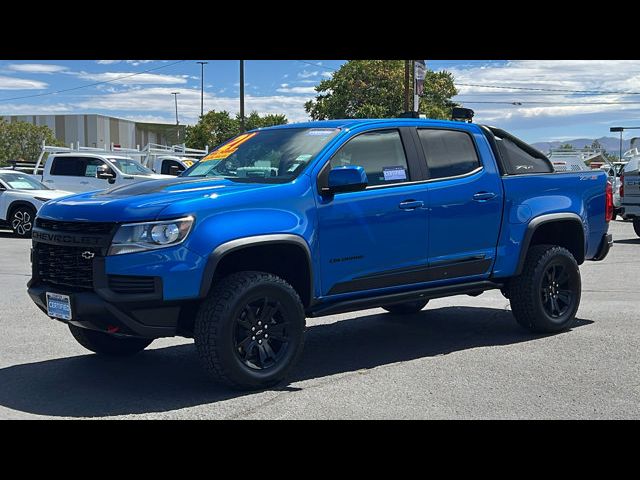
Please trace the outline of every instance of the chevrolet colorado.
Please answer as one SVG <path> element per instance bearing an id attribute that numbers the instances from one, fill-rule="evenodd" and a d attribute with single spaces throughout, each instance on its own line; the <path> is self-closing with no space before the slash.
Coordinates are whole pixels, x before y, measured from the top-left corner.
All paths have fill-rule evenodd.
<path id="1" fill-rule="evenodd" d="M 488 289 L 500 289 L 509 300 L 517 323 L 532 331 L 555 332 L 572 327 L 581 297 L 580 264 L 587 260 L 602 260 L 613 242 L 607 228 L 613 209 L 611 189 L 602 171 L 556 173 L 545 155 L 501 129 L 469 123 L 416 119 L 357 119 L 291 124 L 252 131 L 236 136 L 175 179 L 149 181 L 48 201 L 39 212 L 33 231 L 32 276 L 27 288 L 35 304 L 50 317 L 66 322 L 77 342 L 98 354 L 125 355 L 141 351 L 156 338 L 179 335 L 193 338 L 203 367 L 212 378 L 238 388 L 263 388 L 283 381 L 301 355 L 306 318 L 381 306 L 393 314 L 417 313 L 433 298 L 462 294 L 477 295 Z"/>

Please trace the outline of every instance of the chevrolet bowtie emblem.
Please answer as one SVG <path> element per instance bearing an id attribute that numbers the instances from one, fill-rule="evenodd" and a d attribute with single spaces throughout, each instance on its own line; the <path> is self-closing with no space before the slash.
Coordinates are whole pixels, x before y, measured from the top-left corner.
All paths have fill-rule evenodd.
<path id="1" fill-rule="evenodd" d="M 94 258 L 95 255 L 96 254 L 90 251 L 83 251 L 81 255 L 83 259 L 89 260 L 93 258 Z"/>

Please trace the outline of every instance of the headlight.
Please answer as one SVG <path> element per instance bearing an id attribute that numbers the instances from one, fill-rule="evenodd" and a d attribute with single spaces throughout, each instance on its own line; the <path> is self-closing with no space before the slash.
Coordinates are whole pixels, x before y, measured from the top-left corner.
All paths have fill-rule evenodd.
<path id="1" fill-rule="evenodd" d="M 124 224 L 120 226 L 113 239 L 107 255 L 114 255 L 131 253 L 173 246 L 182 243 L 190 232 L 194 219 L 190 216 L 188 217 L 172 220 L 138 223 Z"/>

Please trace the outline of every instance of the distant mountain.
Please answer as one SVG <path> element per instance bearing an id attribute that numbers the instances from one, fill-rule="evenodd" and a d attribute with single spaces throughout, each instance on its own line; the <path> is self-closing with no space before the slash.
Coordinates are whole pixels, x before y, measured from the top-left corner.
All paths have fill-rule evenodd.
<path id="1" fill-rule="evenodd" d="M 589 146 L 593 143 L 594 139 L 582 138 L 564 141 L 542 142 L 533 143 L 532 146 L 545 153 L 546 153 L 553 148 L 558 148 L 562 145 L 569 144 L 576 148 L 584 148 L 585 146 Z M 619 153 L 619 138 L 611 137 L 603 137 L 596 139 L 600 144 L 608 153 L 617 154 Z M 630 148 L 630 140 L 623 140 L 623 153 Z M 638 146 L 637 141 L 635 146 Z"/>

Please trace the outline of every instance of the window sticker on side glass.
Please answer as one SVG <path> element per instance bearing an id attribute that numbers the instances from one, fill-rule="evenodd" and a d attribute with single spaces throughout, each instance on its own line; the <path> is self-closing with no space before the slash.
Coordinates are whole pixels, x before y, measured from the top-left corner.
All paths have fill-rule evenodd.
<path id="1" fill-rule="evenodd" d="M 383 171 L 384 181 L 391 181 L 406 180 L 407 176 L 405 167 L 399 166 L 392 167 L 384 167 Z"/>

